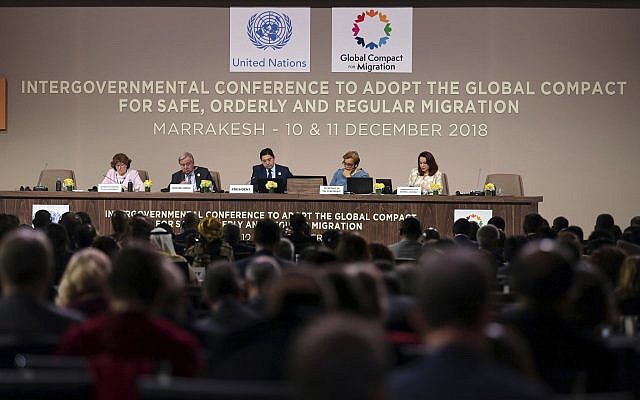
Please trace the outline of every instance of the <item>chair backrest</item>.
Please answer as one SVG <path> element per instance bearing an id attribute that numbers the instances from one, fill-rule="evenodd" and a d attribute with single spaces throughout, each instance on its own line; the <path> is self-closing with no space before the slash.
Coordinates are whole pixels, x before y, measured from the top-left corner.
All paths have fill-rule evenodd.
<path id="1" fill-rule="evenodd" d="M 442 194 L 447 195 L 449 195 L 450 192 L 449 191 L 448 179 L 446 173 L 443 172 L 441 173 L 442 177 L 442 181 L 443 185 Z"/>
<path id="2" fill-rule="evenodd" d="M 138 169 L 137 171 L 139 176 L 143 183 L 146 180 L 150 179 L 149 176 L 148 171 L 146 170 L 142 170 Z"/>
<path id="3" fill-rule="evenodd" d="M 498 195 L 507 196 L 523 196 L 524 194 L 523 184 L 522 177 L 517 174 L 500 174 L 489 174 L 486 178 L 485 183 L 492 183 L 495 185 L 496 191 Z"/>
<path id="4" fill-rule="evenodd" d="M 219 171 L 210 170 L 210 172 L 218 190 L 222 190 L 221 180 Z"/>
<path id="5" fill-rule="evenodd" d="M 76 180 L 74 170 L 68 169 L 46 169 L 41 171 L 38 180 L 38 184 L 42 186 L 47 186 L 51 192 L 55 189 L 56 178 L 60 178 L 62 180 L 69 178 L 73 179 L 76 188 L 79 186 Z"/>

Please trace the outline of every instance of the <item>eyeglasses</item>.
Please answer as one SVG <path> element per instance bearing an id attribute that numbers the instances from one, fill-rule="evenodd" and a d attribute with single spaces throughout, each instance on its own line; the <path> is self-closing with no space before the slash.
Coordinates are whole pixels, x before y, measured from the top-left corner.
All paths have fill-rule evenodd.
<path id="1" fill-rule="evenodd" d="M 126 167 L 126 164 L 122 163 L 119 163 L 115 164 L 116 169 L 118 167 Z"/>
<path id="2" fill-rule="evenodd" d="M 354 167 L 355 165 L 354 163 L 350 163 L 342 162 L 342 164 L 346 167 Z"/>

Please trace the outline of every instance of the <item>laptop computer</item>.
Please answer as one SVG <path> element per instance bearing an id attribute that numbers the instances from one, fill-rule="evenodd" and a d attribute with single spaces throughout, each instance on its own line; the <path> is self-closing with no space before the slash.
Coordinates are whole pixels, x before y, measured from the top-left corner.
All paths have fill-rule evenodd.
<path id="1" fill-rule="evenodd" d="M 275 178 L 267 179 L 269 178 L 258 178 L 257 181 L 255 189 L 256 189 L 258 193 L 269 193 L 269 189 L 266 188 L 266 183 L 269 181 L 273 181 L 277 183 L 277 188 L 273 189 L 275 193 L 284 193 L 287 188 L 287 179 Z"/>
<path id="2" fill-rule="evenodd" d="M 326 176 L 305 176 L 298 175 L 287 178 L 287 193 L 292 194 L 319 194 L 319 186 L 327 186 L 327 181 Z"/>
<path id="3" fill-rule="evenodd" d="M 393 193 L 392 184 L 392 180 L 387 178 L 376 178 L 376 183 L 383 183 L 384 187 L 382 191 L 382 194 L 391 194 Z"/>
<path id="4" fill-rule="evenodd" d="M 369 177 L 352 177 L 347 179 L 347 192 L 355 194 L 369 194 L 373 192 L 373 178 Z"/>

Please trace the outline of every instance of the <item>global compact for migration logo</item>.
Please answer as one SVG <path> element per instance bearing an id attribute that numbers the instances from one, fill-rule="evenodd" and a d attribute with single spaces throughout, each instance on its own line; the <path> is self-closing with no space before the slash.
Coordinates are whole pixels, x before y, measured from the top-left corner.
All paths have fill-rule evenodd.
<path id="1" fill-rule="evenodd" d="M 411 46 L 411 9 L 404 8 L 376 9 L 333 9 L 333 55 L 332 72 L 411 72 L 411 62 L 410 58 Z M 352 41 L 346 41 L 345 34 L 350 34 Z"/>
<path id="2" fill-rule="evenodd" d="M 310 13 L 308 8 L 279 8 L 275 9 L 253 8 L 231 8 L 230 17 L 230 72 L 309 72 L 310 47 L 309 40 Z"/>
<path id="3" fill-rule="evenodd" d="M 391 35 L 392 27 L 386 14 L 376 10 L 369 10 L 358 15 L 354 21 L 353 28 L 352 27 L 353 35 L 358 45 L 371 50 L 381 47 L 386 44 Z M 376 41 L 367 41 L 366 38 L 361 35 L 361 31 L 360 24 L 365 24 L 368 22 L 377 25 L 374 27 L 380 29 L 382 35 Z"/>

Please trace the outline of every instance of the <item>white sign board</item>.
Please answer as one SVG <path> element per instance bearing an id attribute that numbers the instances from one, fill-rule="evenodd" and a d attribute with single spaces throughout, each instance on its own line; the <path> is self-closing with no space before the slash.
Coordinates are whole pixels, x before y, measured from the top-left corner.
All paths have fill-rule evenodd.
<path id="1" fill-rule="evenodd" d="M 253 193 L 253 186 L 251 185 L 230 185 L 229 189 L 229 193 Z"/>
<path id="2" fill-rule="evenodd" d="M 421 195 L 421 187 L 410 187 L 401 186 L 397 187 L 397 195 Z"/>
<path id="3" fill-rule="evenodd" d="M 98 184 L 98 192 L 105 192 L 118 193 L 122 192 L 122 186 L 119 184 Z"/>
<path id="4" fill-rule="evenodd" d="M 454 209 L 454 222 L 460 218 L 464 218 L 468 220 L 477 222 L 479 226 L 485 226 L 492 217 L 492 210 L 478 210 L 458 209 Z"/>
<path id="5" fill-rule="evenodd" d="M 36 204 L 32 205 L 32 220 L 35 216 L 35 213 L 40 210 L 47 210 L 51 215 L 51 223 L 58 223 L 62 214 L 70 211 L 69 205 L 54 205 Z"/>
<path id="6" fill-rule="evenodd" d="M 344 194 L 344 187 L 339 185 L 340 186 L 320 186 L 319 193 L 320 194 Z"/>
<path id="7" fill-rule="evenodd" d="M 192 184 L 170 184 L 170 192 L 173 193 L 192 193 L 194 192 Z"/>

